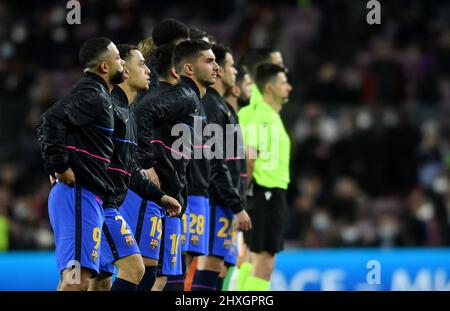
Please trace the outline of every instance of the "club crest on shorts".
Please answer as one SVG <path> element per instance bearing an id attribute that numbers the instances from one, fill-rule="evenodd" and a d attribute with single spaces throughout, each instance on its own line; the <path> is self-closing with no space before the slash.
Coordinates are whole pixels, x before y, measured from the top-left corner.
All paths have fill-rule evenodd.
<path id="1" fill-rule="evenodd" d="M 125 237 L 125 241 L 127 245 L 132 246 L 134 245 L 134 240 L 132 236 L 130 235 L 129 235 Z"/>
<path id="2" fill-rule="evenodd" d="M 157 239 L 151 239 L 150 246 L 151 249 L 155 249 L 158 247 L 158 243 L 159 244 Z"/>
<path id="3" fill-rule="evenodd" d="M 94 262 L 96 262 L 98 258 L 98 250 L 96 249 L 92 249 L 91 254 L 91 260 Z"/>
<path id="4" fill-rule="evenodd" d="M 192 235 L 190 239 L 191 244 L 194 245 L 198 245 L 199 241 L 199 236 L 197 235 Z"/>
<path id="5" fill-rule="evenodd" d="M 229 239 L 225 239 L 223 244 L 225 249 L 230 249 L 230 240 Z"/>
<path id="6" fill-rule="evenodd" d="M 175 267 L 177 260 L 176 256 L 172 256 L 171 262 L 171 266 L 174 267 Z"/>

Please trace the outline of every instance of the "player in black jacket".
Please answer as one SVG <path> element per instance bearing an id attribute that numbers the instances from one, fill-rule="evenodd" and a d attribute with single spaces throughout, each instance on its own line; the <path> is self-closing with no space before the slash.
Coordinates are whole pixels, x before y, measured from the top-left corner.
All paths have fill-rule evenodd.
<path id="1" fill-rule="evenodd" d="M 181 163 L 174 163 L 170 153 L 167 155 L 157 148 L 156 152 L 152 151 L 154 140 L 162 141 L 174 140 L 170 135 L 170 126 L 168 137 L 161 137 L 161 127 L 165 127 L 165 123 L 170 124 L 180 122 L 176 120 L 187 118 L 198 109 L 195 100 L 184 104 L 175 101 L 179 98 L 180 92 L 168 102 L 164 96 L 181 90 L 174 85 L 178 83 L 179 76 L 171 72 L 171 61 L 173 46 L 169 45 L 158 48 L 155 52 L 155 58 L 156 62 L 153 67 L 161 77 L 161 82 L 158 87 L 150 89 L 145 95 L 137 100 L 133 116 L 137 119 L 139 130 L 136 139 L 146 152 L 142 153 L 138 151 L 138 160 L 146 169 L 146 175 L 151 175 L 149 171 L 154 171 L 153 166 L 156 161 L 162 172 L 167 174 L 161 174 L 162 178 L 168 176 L 164 181 L 163 191 L 175 194 L 179 197 L 179 181 L 174 177 L 177 172 L 176 165 Z M 147 291 L 151 289 L 155 281 L 162 235 L 162 220 L 165 216 L 165 212 L 161 209 L 159 200 L 149 201 L 147 197 L 136 191 L 129 191 L 126 199 L 120 210 L 126 220 L 130 223 L 138 241 L 146 270 L 144 277 L 139 286 L 139 290 Z M 156 177 L 155 181 L 159 187 L 161 182 Z"/>
<path id="2" fill-rule="evenodd" d="M 79 51 L 79 59 L 85 74 L 72 88 L 69 94 L 60 100 L 43 114 L 38 126 L 38 137 L 45 166 L 51 175 L 57 179 L 49 195 L 49 214 L 55 237 L 57 265 L 61 275 L 60 290 L 87 290 L 90 278 L 99 273 L 99 264 L 101 233 L 104 217 L 101 201 L 108 201 L 113 194 L 113 186 L 107 171 L 113 152 L 113 143 L 111 139 L 114 123 L 113 109 L 110 92 L 114 85 L 123 81 L 123 62 L 115 45 L 108 38 L 94 38 L 84 42 Z"/>
<path id="3" fill-rule="evenodd" d="M 142 105 L 148 110 L 137 113 L 139 131 L 138 158 L 144 169 L 154 168 L 161 183 L 161 188 L 169 194 L 174 196 L 179 195 L 185 209 L 187 193 L 186 185 L 187 181 L 186 176 L 187 165 L 192 157 L 192 131 L 194 124 L 194 114 L 191 113 L 168 124 L 156 126 L 154 107 L 166 107 L 165 110 L 174 108 L 178 112 L 194 103 L 196 114 L 198 109 L 200 98 L 204 94 L 206 86 L 214 83 L 218 67 L 214 60 L 210 45 L 204 41 L 196 40 L 188 40 L 182 42 L 174 48 L 173 63 L 180 78 L 180 83 L 174 87 L 163 83 L 159 86 L 165 88 L 158 96 L 151 100 L 151 104 L 143 105 L 147 95 L 142 100 Z M 165 229 L 163 241 L 165 250 L 161 252 L 159 275 L 164 276 L 177 275 L 181 274 L 181 246 L 179 242 L 181 225 L 179 219 L 165 218 Z M 163 289 L 165 282 L 165 278 L 161 277 L 155 285 L 155 289 Z M 158 113 L 164 113 L 163 109 Z M 172 236 L 177 238 L 172 240 Z"/>
<path id="4" fill-rule="evenodd" d="M 236 76 L 236 81 L 235 85 L 227 90 L 224 97 L 230 108 L 231 115 L 230 122 L 236 125 L 236 131 L 234 131 L 236 145 L 235 146 L 235 151 L 244 151 L 245 146 L 243 142 L 242 131 L 239 124 L 239 120 L 237 114 L 240 108 L 247 105 L 250 99 L 252 87 L 252 81 L 248 72 L 244 67 L 240 67 Z M 218 290 L 221 290 L 219 282 L 224 279 L 230 279 L 235 272 L 236 266 L 238 261 L 239 249 L 240 248 L 239 241 L 243 239 L 242 234 L 238 235 L 238 231 L 232 230 L 230 252 L 224 259 L 224 266 L 219 276 Z M 244 208 L 246 208 L 247 182 L 247 172 L 246 161 L 245 157 L 240 160 L 239 166 L 237 166 L 235 161 L 227 161 L 226 163 L 230 165 L 229 167 L 235 187 L 239 187 L 241 199 L 243 202 Z M 221 282 L 225 285 L 222 290 L 229 290 L 228 286 L 229 282 Z M 239 171 L 232 169 L 236 169 L 239 168 Z M 249 252 L 244 253 L 249 255 Z M 237 158 L 238 154 L 235 155 Z"/>
<path id="5" fill-rule="evenodd" d="M 125 61 L 124 68 L 125 81 L 114 88 L 112 94 L 115 121 L 112 139 L 114 143 L 114 153 L 108 168 L 109 175 L 114 184 L 114 194 L 111 201 L 104 202 L 105 214 L 105 222 L 103 228 L 101 265 L 100 267 L 101 275 L 95 282 L 91 282 L 92 289 L 109 289 L 110 278 L 114 271 L 114 266 L 118 267 L 118 273 L 111 290 L 135 290 L 144 273 L 144 266 L 135 237 L 131 231 L 125 219 L 117 209 L 123 202 L 126 196 L 128 187 L 143 198 L 151 200 L 159 204 L 172 215 L 176 216 L 181 211 L 181 207 L 175 199 L 166 195 L 144 175 L 140 171 L 134 160 L 134 154 L 137 144 L 137 131 L 132 112 L 132 104 L 139 91 L 149 89 L 149 69 L 145 64 L 143 56 L 137 47 L 129 45 L 119 45 L 118 50 Z"/>
<path id="6" fill-rule="evenodd" d="M 224 258 L 229 252 L 231 244 L 230 239 L 235 219 L 237 230 L 247 230 L 251 228 L 251 222 L 247 213 L 243 208 L 243 204 L 239 192 L 240 179 L 235 180 L 237 184 L 233 184 L 233 180 L 228 167 L 232 167 L 232 173 L 240 172 L 239 166 L 245 153 L 241 152 L 242 156 L 238 157 L 224 147 L 229 144 L 229 140 L 235 145 L 235 135 L 227 136 L 227 129 L 234 130 L 230 120 L 232 112 L 223 98 L 225 91 L 230 87 L 234 85 L 237 71 L 234 67 L 234 61 L 231 52 L 228 48 L 218 45 L 213 45 L 213 51 L 220 68 L 217 81 L 213 86 L 208 88 L 206 95 L 202 100 L 204 105 L 208 123 L 220 128 L 224 134 L 222 144 L 215 144 L 215 150 L 211 151 L 216 154 L 211 161 L 210 206 L 209 220 L 205 222 L 209 224 L 209 251 L 207 256 L 198 256 L 197 269 L 192 286 L 192 291 L 217 290 L 218 275 L 222 269 Z"/>

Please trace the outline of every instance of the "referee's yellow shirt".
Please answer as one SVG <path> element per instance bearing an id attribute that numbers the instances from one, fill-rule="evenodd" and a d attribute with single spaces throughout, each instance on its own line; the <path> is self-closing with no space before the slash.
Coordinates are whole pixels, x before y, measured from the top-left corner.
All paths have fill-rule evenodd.
<path id="1" fill-rule="evenodd" d="M 256 85 L 253 85 L 252 94 L 250 104 L 239 111 L 239 121 L 243 130 L 245 145 L 255 148 L 258 152 L 253 173 L 253 178 L 258 185 L 268 188 L 276 188 L 287 189 L 290 181 L 290 140 L 280 116 L 270 105 L 264 102 L 263 98 Z"/>

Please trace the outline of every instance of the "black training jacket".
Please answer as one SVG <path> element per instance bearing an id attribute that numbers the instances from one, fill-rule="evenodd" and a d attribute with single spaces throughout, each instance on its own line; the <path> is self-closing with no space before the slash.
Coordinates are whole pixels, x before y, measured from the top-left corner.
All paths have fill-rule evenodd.
<path id="1" fill-rule="evenodd" d="M 151 200 L 159 204 L 164 193 L 141 172 L 134 159 L 134 155 L 137 148 L 137 129 L 133 114 L 133 107 L 129 104 L 127 96 L 119 86 L 115 86 L 112 92 L 112 99 L 114 107 L 114 130 L 112 138 L 114 145 L 114 152 L 108 170 L 109 175 L 114 185 L 114 191 L 112 200 L 103 204 L 104 207 L 117 207 L 121 206 L 126 197 L 128 188 L 129 188 L 145 199 Z"/>
<path id="2" fill-rule="evenodd" d="M 240 184 L 241 178 L 239 178 L 241 172 L 240 165 L 241 161 L 237 158 L 235 154 L 227 155 L 226 144 L 227 128 L 227 124 L 231 124 L 231 109 L 217 91 L 208 86 L 206 94 L 202 99 L 203 106 L 205 110 L 208 124 L 217 124 L 221 126 L 223 131 L 223 144 L 214 144 L 212 152 L 216 153 L 217 148 L 221 149 L 219 153 L 222 155 L 222 158 L 213 157 L 211 163 L 210 200 L 211 204 L 218 204 L 229 208 L 236 214 L 242 211 L 244 203 L 240 196 Z"/>
<path id="3" fill-rule="evenodd" d="M 210 158 L 208 158 L 209 146 L 206 144 L 210 136 L 204 134 L 203 130 L 204 130 L 207 124 L 207 118 L 203 106 L 203 101 L 200 102 L 199 115 L 195 117 L 194 126 L 193 155 L 188 170 L 188 195 L 198 195 L 208 197 L 209 195 L 210 171 Z"/>
<path id="4" fill-rule="evenodd" d="M 235 161 L 225 161 L 230 171 L 234 186 L 238 189 L 241 199 L 242 206 L 245 208 L 247 203 L 246 199 L 247 195 L 247 171 L 245 153 L 245 145 L 243 139 L 242 132 L 242 128 L 240 127 L 238 115 L 232 106 L 227 102 L 225 102 L 230 112 L 229 124 L 233 124 L 234 128 L 232 132 L 226 132 L 226 136 L 232 136 L 233 140 L 235 144 L 233 149 L 234 153 L 230 152 L 235 159 Z"/>
<path id="5" fill-rule="evenodd" d="M 108 168 L 113 152 L 113 143 L 111 139 L 114 125 L 113 106 L 107 84 L 100 76 L 92 73 L 86 73 L 72 88 L 68 95 L 58 101 L 43 114 L 39 122 L 37 131 L 43 160 L 46 168 L 50 174 L 65 172 L 70 166 L 74 172 L 77 184 L 86 188 L 100 197 L 104 201 L 109 201 L 114 187 L 108 175 Z"/>
<path id="6" fill-rule="evenodd" d="M 185 208 L 186 190 L 186 169 L 191 157 L 192 145 L 192 134 L 194 123 L 194 117 L 198 114 L 200 99 L 199 91 L 193 80 L 182 76 L 180 84 L 176 85 L 160 82 L 157 88 L 149 92 L 136 103 L 135 114 L 138 132 L 138 147 L 136 155 L 136 162 L 144 169 L 154 168 L 158 175 L 161 183 L 161 188 L 165 193 L 178 199 Z M 179 144 L 182 133 L 186 134 L 186 144 Z M 175 125 L 179 130 L 172 134 L 172 130 Z"/>

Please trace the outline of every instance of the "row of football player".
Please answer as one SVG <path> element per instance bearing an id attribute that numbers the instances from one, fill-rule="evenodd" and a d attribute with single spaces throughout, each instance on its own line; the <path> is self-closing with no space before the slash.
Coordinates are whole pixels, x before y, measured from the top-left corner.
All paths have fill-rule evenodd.
<path id="1" fill-rule="evenodd" d="M 117 46 L 107 38 L 95 38 L 87 41 L 80 47 L 79 58 L 85 74 L 74 86 L 68 95 L 59 101 L 43 114 L 38 129 L 44 163 L 56 182 L 49 196 L 49 216 L 55 235 L 57 264 L 61 275 L 60 290 L 151 290 L 183 290 L 185 271 L 193 257 L 197 257 L 197 267 L 191 290 L 216 290 L 226 272 L 225 267 L 237 264 L 237 253 L 233 227 L 240 230 L 251 230 L 252 223 L 245 209 L 247 180 L 251 180 L 252 173 L 247 175 L 245 157 L 238 155 L 226 159 L 212 158 L 191 159 L 186 151 L 197 148 L 208 149 L 205 136 L 195 137 L 194 128 L 196 120 L 201 120 L 203 128 L 207 123 L 218 125 L 225 129 L 227 124 L 238 124 L 237 111 L 237 99 L 249 96 L 250 77 L 243 70 L 238 74 L 235 68 L 232 53 L 228 48 L 202 40 L 189 39 L 188 27 L 178 21 L 170 19 L 161 22 L 153 29 L 152 40 L 144 40 L 139 47 L 128 45 Z M 255 81 L 267 83 L 285 70 L 279 66 L 258 67 L 260 80 L 255 72 Z M 176 137 L 172 135 L 172 128 L 182 125 L 189 129 L 191 138 L 178 151 L 173 148 Z M 257 266 L 273 267 L 274 251 L 270 248 L 260 256 L 256 253 Z M 255 278 L 268 281 L 267 269 L 263 269 L 265 274 L 261 277 L 254 270 Z M 270 62 L 279 55 L 268 51 Z M 111 287 L 111 278 L 116 268 L 117 275 Z M 238 137 L 232 137 L 237 141 L 243 141 Z"/>

